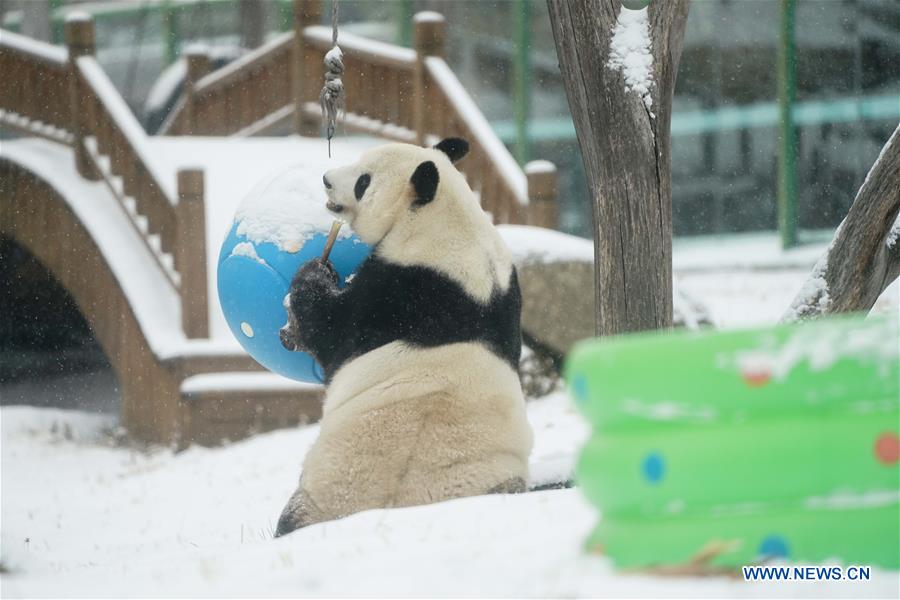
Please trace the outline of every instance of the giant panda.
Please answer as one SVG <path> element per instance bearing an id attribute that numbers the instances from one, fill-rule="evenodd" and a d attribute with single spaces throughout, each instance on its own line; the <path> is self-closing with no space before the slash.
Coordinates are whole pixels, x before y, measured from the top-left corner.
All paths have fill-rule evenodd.
<path id="1" fill-rule="evenodd" d="M 355 164 L 328 171 L 323 177 L 329 211 L 349 223 L 358 236 L 375 249 L 343 289 L 331 264 L 320 259 L 307 263 L 296 274 L 288 299 L 289 325 L 282 333 L 282 341 L 288 349 L 309 351 L 323 367 L 327 386 L 319 435 L 303 462 L 299 486 L 280 515 L 276 536 L 304 526 L 369 509 L 408 506 L 485 493 L 525 491 L 532 438 L 517 370 L 521 349 L 520 317 L 521 298 L 511 254 L 454 164 L 469 151 L 466 141 L 451 137 L 430 148 L 391 143 L 369 151 Z"/>

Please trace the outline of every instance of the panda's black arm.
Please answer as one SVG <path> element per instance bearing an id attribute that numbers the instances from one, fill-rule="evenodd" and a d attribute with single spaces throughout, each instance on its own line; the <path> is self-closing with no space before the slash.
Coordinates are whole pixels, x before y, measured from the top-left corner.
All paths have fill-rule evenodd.
<path id="1" fill-rule="evenodd" d="M 323 364 L 330 362 L 331 356 L 345 334 L 343 330 L 345 321 L 341 318 L 342 292 L 338 286 L 338 275 L 329 261 L 314 259 L 302 267 L 297 273 L 292 281 L 290 293 L 290 309 L 296 325 L 295 335 L 299 348 L 312 354 Z"/>

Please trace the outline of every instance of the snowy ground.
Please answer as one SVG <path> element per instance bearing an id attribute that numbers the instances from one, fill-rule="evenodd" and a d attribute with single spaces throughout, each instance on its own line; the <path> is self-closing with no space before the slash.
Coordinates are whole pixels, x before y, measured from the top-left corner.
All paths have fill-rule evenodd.
<path id="1" fill-rule="evenodd" d="M 425 507 L 370 511 L 335 522 L 313 526 L 281 539 L 270 539 L 277 516 L 294 486 L 303 454 L 318 433 L 315 426 L 266 434 L 220 449 L 192 448 L 179 454 L 161 449 L 146 451 L 114 445 L 115 418 L 55 409 L 8 407 L 2 409 L 2 565 L 7 571 L 0 580 L 3 597 L 250 596 L 485 596 L 489 597 L 596 596 L 897 596 L 897 573 L 875 572 L 870 582 L 854 584 L 751 584 L 725 577 L 667 578 L 615 573 L 604 557 L 582 555 L 579 547 L 597 517 L 575 489 L 463 499 Z M 538 479 L 563 477 L 571 469 L 576 451 L 587 432 L 563 393 L 530 403 L 529 414 L 537 437 L 532 467 Z"/>

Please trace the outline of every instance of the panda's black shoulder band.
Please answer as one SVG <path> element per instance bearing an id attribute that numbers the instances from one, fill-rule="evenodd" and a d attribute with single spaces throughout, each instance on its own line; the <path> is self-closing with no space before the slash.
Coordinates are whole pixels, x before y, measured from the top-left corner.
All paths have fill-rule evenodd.
<path id="1" fill-rule="evenodd" d="M 434 199 L 439 181 L 439 174 L 436 165 L 431 161 L 426 161 L 419 164 L 412 175 L 410 180 L 414 188 L 415 198 L 413 201 L 413 206 L 422 206 L 427 204 Z"/>
<path id="2" fill-rule="evenodd" d="M 446 154 L 453 163 L 454 163 L 463 158 L 469 152 L 469 145 L 467 141 L 461 138 L 451 137 L 452 138 L 447 138 L 438 143 L 434 148 L 441 151 Z"/>

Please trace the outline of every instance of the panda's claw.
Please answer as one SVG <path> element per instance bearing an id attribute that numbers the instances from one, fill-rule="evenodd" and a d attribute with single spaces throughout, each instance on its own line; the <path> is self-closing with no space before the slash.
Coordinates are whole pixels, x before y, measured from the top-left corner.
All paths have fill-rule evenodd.
<path id="1" fill-rule="evenodd" d="M 327 282 L 333 285 L 337 285 L 339 279 L 339 275 L 333 266 L 330 261 L 318 257 L 304 264 L 297 273 L 292 287 L 299 284 L 300 287 L 307 286 L 311 283 Z"/>

